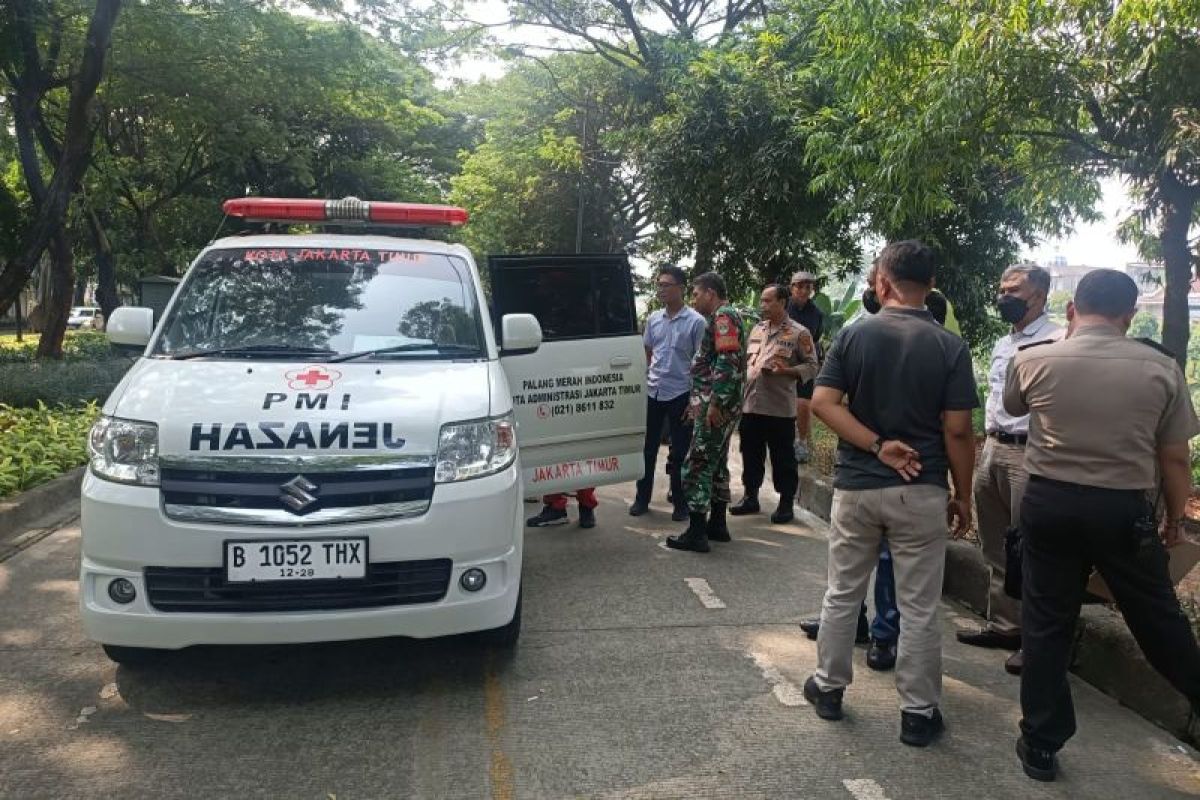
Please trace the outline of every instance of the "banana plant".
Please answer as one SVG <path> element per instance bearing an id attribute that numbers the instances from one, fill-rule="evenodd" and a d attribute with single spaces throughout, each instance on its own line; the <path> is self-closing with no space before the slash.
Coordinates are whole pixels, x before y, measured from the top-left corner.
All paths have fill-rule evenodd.
<path id="1" fill-rule="evenodd" d="M 836 334 L 840 331 L 842 327 L 859 313 L 862 308 L 862 302 L 859 296 L 857 282 L 852 282 L 847 287 L 841 299 L 835 304 L 831 303 L 829 297 L 823 293 L 818 293 L 813 297 L 813 301 L 825 316 L 821 342 L 822 348 L 827 348 Z"/>

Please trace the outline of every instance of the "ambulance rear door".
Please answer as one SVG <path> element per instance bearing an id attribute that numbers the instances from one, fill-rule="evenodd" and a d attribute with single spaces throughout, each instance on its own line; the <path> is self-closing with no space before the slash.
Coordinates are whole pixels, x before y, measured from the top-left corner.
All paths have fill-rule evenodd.
<path id="1" fill-rule="evenodd" d="M 513 397 L 525 490 L 530 495 L 636 480 L 642 476 L 646 405 L 645 389 L 646 361 L 642 340 L 637 328 L 631 271 L 626 255 L 498 256 L 489 258 L 493 315 L 499 340 L 499 322 L 505 314 L 528 313 L 536 316 L 543 330 L 543 343 L 535 353 L 500 357 Z"/>

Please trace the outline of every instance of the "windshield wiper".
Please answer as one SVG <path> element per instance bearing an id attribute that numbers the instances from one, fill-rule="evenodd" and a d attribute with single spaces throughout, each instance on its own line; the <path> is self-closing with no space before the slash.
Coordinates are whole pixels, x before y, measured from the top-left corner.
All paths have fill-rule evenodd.
<path id="1" fill-rule="evenodd" d="M 345 354 L 326 360 L 330 363 L 336 363 L 369 356 L 426 351 L 432 351 L 438 354 L 479 354 L 480 350 L 477 346 L 472 345 L 425 343 L 410 343 L 407 344 L 367 350 Z"/>
<path id="2" fill-rule="evenodd" d="M 288 345 L 284 344 L 263 344 L 190 351 L 169 356 L 172 360 L 184 360 L 203 357 L 224 355 L 247 356 L 299 355 L 327 356 L 337 352 L 331 349 Z"/>

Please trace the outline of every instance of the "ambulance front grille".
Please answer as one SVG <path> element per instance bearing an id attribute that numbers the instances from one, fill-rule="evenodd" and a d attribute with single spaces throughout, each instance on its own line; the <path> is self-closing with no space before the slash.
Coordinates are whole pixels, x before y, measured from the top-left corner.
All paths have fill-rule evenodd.
<path id="1" fill-rule="evenodd" d="M 414 516 L 427 512 L 434 492 L 434 472 L 432 465 L 368 471 L 324 472 L 270 472 L 224 471 L 211 469 L 163 468 L 161 475 L 161 492 L 165 513 L 172 519 L 194 522 L 306 526 Z"/>
<path id="2" fill-rule="evenodd" d="M 226 582 L 224 569 L 219 567 L 145 567 L 144 574 L 149 603 L 158 611 L 183 613 L 244 612 L 275 612 L 355 609 L 437 602 L 444 598 L 448 588 L 452 567 L 451 559 L 371 563 L 367 566 L 367 578 L 360 580 L 321 580 L 283 583 L 263 582 L 248 584 L 230 584 Z"/>

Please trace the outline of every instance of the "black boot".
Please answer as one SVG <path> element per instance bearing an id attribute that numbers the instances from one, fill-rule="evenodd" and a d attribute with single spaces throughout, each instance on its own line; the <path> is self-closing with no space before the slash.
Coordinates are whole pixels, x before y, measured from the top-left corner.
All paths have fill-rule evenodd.
<path id="1" fill-rule="evenodd" d="M 729 509 L 730 513 L 735 516 L 747 515 L 757 513 L 761 510 L 757 495 L 757 490 L 751 490 L 747 489 L 741 502 Z"/>
<path id="2" fill-rule="evenodd" d="M 715 501 L 711 505 L 711 512 L 706 529 L 707 539 L 714 542 L 731 542 L 731 536 L 727 525 L 726 514 L 727 503 Z"/>
<path id="3" fill-rule="evenodd" d="M 690 521 L 688 529 L 678 536 L 671 536 L 666 539 L 667 548 L 705 553 L 710 550 L 706 533 L 706 514 L 702 512 L 690 512 L 689 517 Z"/>
<path id="4" fill-rule="evenodd" d="M 790 522 L 794 519 L 794 497 L 786 495 L 781 495 L 777 509 L 770 517 L 771 522 L 775 524 L 784 524 Z"/>

